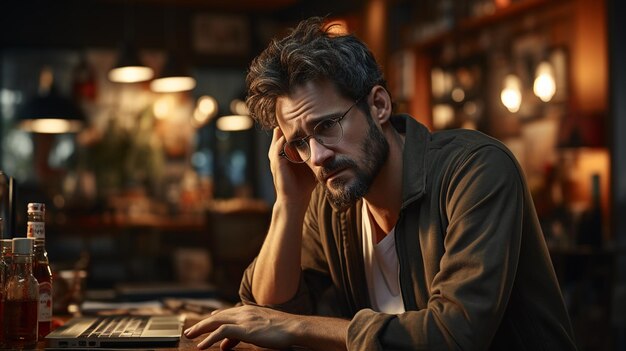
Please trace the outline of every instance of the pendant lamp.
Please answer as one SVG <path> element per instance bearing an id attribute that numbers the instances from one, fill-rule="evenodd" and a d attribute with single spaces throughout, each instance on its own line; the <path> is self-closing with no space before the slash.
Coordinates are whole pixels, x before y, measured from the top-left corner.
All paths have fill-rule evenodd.
<path id="1" fill-rule="evenodd" d="M 181 64 L 177 56 L 171 52 L 168 57 L 164 66 L 159 76 L 150 83 L 150 87 L 152 91 L 162 93 L 168 93 L 188 91 L 196 87 L 196 80 L 188 74 L 186 67 Z"/>
<path id="2" fill-rule="evenodd" d="M 125 83 L 133 83 L 147 81 L 153 78 L 154 74 L 153 69 L 141 63 L 136 47 L 128 41 L 124 41 L 120 47 L 120 53 L 117 61 L 114 67 L 108 72 L 108 77 L 112 82 Z"/>
<path id="3" fill-rule="evenodd" d="M 52 134 L 76 132 L 81 130 L 86 120 L 84 113 L 72 100 L 62 96 L 58 93 L 54 84 L 53 74 L 51 68 L 45 67 L 40 74 L 39 90 L 37 95 L 28 100 L 18 112 L 19 127 L 26 131 L 37 133 L 48 133 Z"/>
<path id="4" fill-rule="evenodd" d="M 164 65 L 159 75 L 151 82 L 150 87 L 151 90 L 158 93 L 172 93 L 188 91 L 194 89 L 196 85 L 196 80 L 189 74 L 188 69 L 181 58 L 180 53 L 177 47 L 176 28 L 177 30 L 176 19 L 177 14 L 173 9 L 168 11 L 164 8 L 163 18 L 164 22 L 164 35 L 168 49 L 168 55 Z"/>
<path id="5" fill-rule="evenodd" d="M 503 88 L 500 95 L 502 104 L 507 108 L 510 112 L 515 113 L 519 111 L 522 100 L 522 92 L 521 94 L 522 84 L 520 78 L 516 75 L 511 73 L 505 76 L 503 83 Z"/>
<path id="6" fill-rule="evenodd" d="M 253 127 L 254 123 L 253 119 L 249 116 L 249 110 L 245 102 L 241 99 L 234 99 L 230 105 L 231 112 L 234 113 L 231 115 L 223 116 L 217 119 L 216 124 L 217 129 L 223 131 L 227 131 L 231 132 L 238 131 L 243 131 L 251 129 Z"/>
<path id="7" fill-rule="evenodd" d="M 552 99 L 556 92 L 556 87 L 554 70 L 552 64 L 547 60 L 543 60 L 545 61 L 540 62 L 536 69 L 535 78 L 533 84 L 533 90 L 534 94 L 538 97 L 544 102 L 548 102 Z"/>
<path id="8" fill-rule="evenodd" d="M 129 1 L 127 0 L 125 7 L 124 30 L 124 39 L 120 45 L 119 56 L 113 68 L 109 71 L 108 75 L 109 81 L 121 83 L 133 83 L 147 81 L 153 78 L 154 74 L 153 69 L 143 64 L 139 57 L 138 51 L 134 43 L 134 32 L 132 22 L 132 9 Z"/>

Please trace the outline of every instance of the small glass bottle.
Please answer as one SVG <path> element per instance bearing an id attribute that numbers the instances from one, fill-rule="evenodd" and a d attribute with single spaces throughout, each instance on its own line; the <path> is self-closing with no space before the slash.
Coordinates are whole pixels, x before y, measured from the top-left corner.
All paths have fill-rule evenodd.
<path id="1" fill-rule="evenodd" d="M 29 238 L 14 238 L 12 250 L 13 252 L 13 260 L 11 272 L 5 286 L 5 301 L 3 314 L 2 318 L 9 323 L 3 323 L 3 331 L 4 347 L 10 349 L 18 349 L 35 348 L 37 344 L 37 311 L 39 298 L 38 293 L 38 283 L 32 273 L 33 247 L 33 239 Z"/>
<path id="2" fill-rule="evenodd" d="M 51 331 L 52 307 L 52 274 L 49 263 L 48 255 L 45 246 L 45 204 L 41 203 L 29 203 L 27 207 L 27 237 L 35 239 L 34 244 L 33 273 L 39 284 L 38 328 L 39 338 L 42 339 Z"/>

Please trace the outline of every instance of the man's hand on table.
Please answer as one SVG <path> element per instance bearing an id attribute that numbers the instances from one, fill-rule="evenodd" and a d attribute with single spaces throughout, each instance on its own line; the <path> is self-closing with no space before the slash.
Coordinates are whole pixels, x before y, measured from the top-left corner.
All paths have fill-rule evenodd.
<path id="1" fill-rule="evenodd" d="M 295 315 L 263 307 L 246 305 L 232 308 L 214 311 L 210 316 L 184 331 L 184 335 L 191 339 L 207 333 L 207 337 L 196 346 L 200 349 L 206 349 L 221 341 L 220 346 L 222 350 L 228 350 L 236 346 L 240 341 L 255 345 L 259 347 L 273 349 L 286 349 L 297 345 L 306 346 L 312 349 L 320 348 L 325 350 L 336 349 L 345 349 L 345 338 L 349 321 L 332 318 Z"/>

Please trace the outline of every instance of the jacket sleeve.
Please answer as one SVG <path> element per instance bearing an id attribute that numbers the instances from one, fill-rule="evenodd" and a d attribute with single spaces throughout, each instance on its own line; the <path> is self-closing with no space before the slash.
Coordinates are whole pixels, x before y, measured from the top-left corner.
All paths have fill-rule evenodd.
<path id="1" fill-rule="evenodd" d="M 319 228 L 317 220 L 319 202 L 322 200 L 319 186 L 313 194 L 303 223 L 302 256 L 301 266 L 302 272 L 299 287 L 295 296 L 290 300 L 282 304 L 265 306 L 286 312 L 304 315 L 335 315 L 338 308 L 333 305 L 332 281 L 329 275 L 328 265 L 320 239 Z M 240 286 L 239 293 L 242 304 L 257 304 L 251 291 L 251 287 L 256 262 L 256 258 L 245 271 Z"/>
<path id="2" fill-rule="evenodd" d="M 433 196 L 440 198 L 430 208 L 437 208 L 438 214 L 431 212 L 430 223 L 441 223 L 439 229 L 429 228 L 427 234 L 420 233 L 420 242 L 423 248 L 424 240 L 428 240 L 440 230 L 444 234 L 443 251 L 437 272 L 431 281 L 426 280 L 428 301 L 425 308 L 396 315 L 378 313 L 367 309 L 357 312 L 349 327 L 348 338 L 348 350 L 482 350 L 487 349 L 500 324 L 511 293 L 518 263 L 521 241 L 524 195 L 524 184 L 519 166 L 509 153 L 495 146 L 486 146 L 470 152 L 453 162 L 443 173 L 441 191 Z"/>

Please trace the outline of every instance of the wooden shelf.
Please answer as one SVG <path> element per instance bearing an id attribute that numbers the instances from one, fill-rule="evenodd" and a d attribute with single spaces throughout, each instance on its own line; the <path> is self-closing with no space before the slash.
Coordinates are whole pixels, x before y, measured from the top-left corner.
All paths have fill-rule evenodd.
<path id="1" fill-rule="evenodd" d="M 436 46 L 460 36 L 465 36 L 470 33 L 501 24 L 523 15 L 532 13 L 534 11 L 540 10 L 548 6 L 553 6 L 570 2 L 572 0 L 524 0 L 512 4 L 504 8 L 496 9 L 492 14 L 475 17 L 462 18 L 451 28 L 414 41 L 412 45 L 422 49 L 428 49 Z"/>

